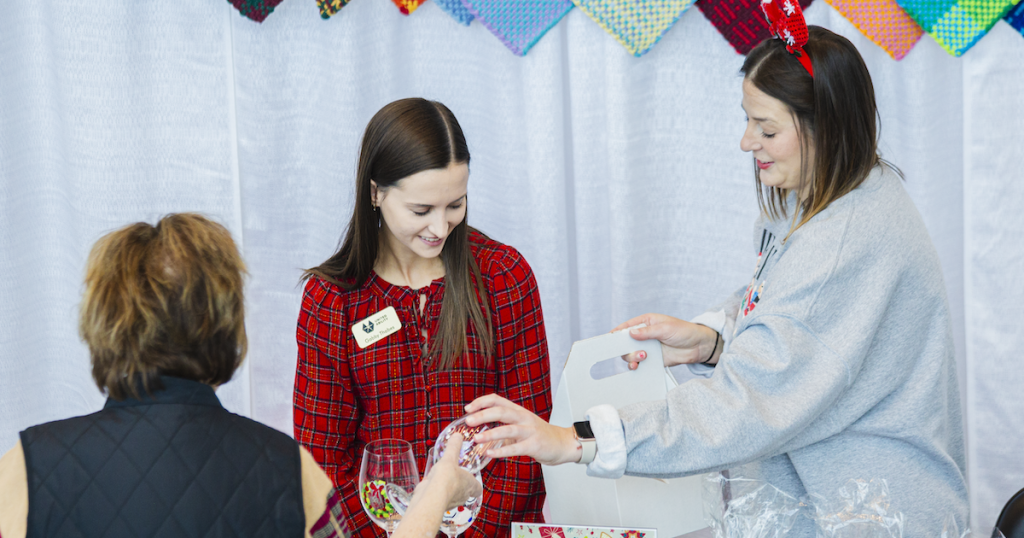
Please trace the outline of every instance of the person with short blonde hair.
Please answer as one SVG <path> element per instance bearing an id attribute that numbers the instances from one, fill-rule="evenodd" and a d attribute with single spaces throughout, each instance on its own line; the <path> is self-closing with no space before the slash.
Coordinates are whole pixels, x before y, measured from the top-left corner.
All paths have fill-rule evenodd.
<path id="1" fill-rule="evenodd" d="M 227 229 L 198 214 L 166 215 L 156 225 L 140 222 L 105 235 L 94 246 L 88 258 L 79 330 L 90 351 L 93 379 L 109 398 L 100 412 L 31 427 L 20 433 L 20 442 L 0 459 L 0 537 L 11 538 L 30 536 L 311 536 L 349 536 L 332 483 L 306 450 L 287 435 L 223 409 L 213 390 L 230 380 L 246 354 L 243 287 L 245 266 Z"/>
<path id="2" fill-rule="evenodd" d="M 242 361 L 248 347 L 244 323 L 243 278 L 245 266 L 228 231 L 221 225 L 195 214 L 171 214 L 162 219 L 154 226 L 140 221 L 101 238 L 93 247 L 87 263 L 84 295 L 80 310 L 80 335 L 89 348 L 92 359 L 92 374 L 98 386 L 116 400 L 131 396 L 137 397 L 136 384 L 140 383 L 146 388 L 163 374 L 218 386 L 228 381 Z"/>

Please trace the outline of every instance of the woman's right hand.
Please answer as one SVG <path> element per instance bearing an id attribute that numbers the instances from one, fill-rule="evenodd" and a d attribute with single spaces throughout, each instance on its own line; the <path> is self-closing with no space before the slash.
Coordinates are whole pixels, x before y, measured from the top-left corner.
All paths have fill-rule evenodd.
<path id="1" fill-rule="evenodd" d="M 722 346 L 716 346 L 719 335 L 713 329 L 661 314 L 648 313 L 631 319 L 614 328 L 613 332 L 643 324 L 647 326 L 630 329 L 630 336 L 636 340 L 656 339 L 661 343 L 664 365 L 671 366 L 703 362 L 714 352 L 714 356 L 707 364 L 716 364 Z M 646 359 L 646 353 L 641 351 L 622 356 L 629 364 L 629 370 L 635 370 L 641 361 Z"/>
<path id="2" fill-rule="evenodd" d="M 551 425 L 530 411 L 494 393 L 476 399 L 464 408 L 469 414 L 466 418 L 468 426 L 476 426 L 490 422 L 498 422 L 505 425 L 474 434 L 474 438 L 478 443 L 502 439 L 506 442 L 500 448 L 487 450 L 487 456 L 500 458 L 526 455 L 545 465 L 555 465 L 572 462 L 578 462 L 582 456 L 581 446 L 576 440 L 573 429 Z"/>

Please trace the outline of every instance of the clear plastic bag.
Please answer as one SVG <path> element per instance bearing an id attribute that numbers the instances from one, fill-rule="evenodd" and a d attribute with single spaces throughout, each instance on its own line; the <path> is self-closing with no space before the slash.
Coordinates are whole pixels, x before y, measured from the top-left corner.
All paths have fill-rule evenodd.
<path id="1" fill-rule="evenodd" d="M 859 480 L 850 480 L 832 496 L 828 498 L 818 495 L 811 495 L 804 503 L 812 510 L 819 538 L 903 538 L 904 518 L 902 512 L 890 512 L 888 485 L 885 480 L 873 479 L 869 481 Z"/>
<path id="2" fill-rule="evenodd" d="M 972 531 L 967 529 L 961 533 L 955 518 L 952 516 L 947 516 L 943 526 L 943 530 L 938 538 L 1006 538 L 1004 534 L 997 528 L 993 528 L 991 532 Z"/>
<path id="3" fill-rule="evenodd" d="M 885 480 L 850 480 L 831 496 L 810 495 L 798 500 L 766 482 L 749 478 L 731 477 L 727 471 L 705 475 L 703 496 L 705 519 L 715 538 L 782 538 L 788 536 L 799 518 L 809 518 L 814 523 L 816 538 L 903 538 L 905 517 L 901 512 L 893 510 L 890 504 L 890 494 Z M 954 516 L 947 516 L 940 538 L 1006 538 L 999 530 L 995 529 L 990 533 L 961 531 Z"/>
<path id="4" fill-rule="evenodd" d="M 788 534 L 801 510 L 801 506 L 798 500 L 765 482 L 746 478 L 730 478 L 726 472 L 705 475 L 703 497 L 705 509 L 705 519 L 716 538 L 782 538 Z"/>

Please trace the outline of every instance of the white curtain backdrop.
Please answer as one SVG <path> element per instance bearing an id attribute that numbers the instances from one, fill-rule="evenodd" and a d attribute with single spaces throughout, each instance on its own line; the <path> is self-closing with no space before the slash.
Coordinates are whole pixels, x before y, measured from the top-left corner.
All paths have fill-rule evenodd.
<path id="1" fill-rule="evenodd" d="M 541 289 L 555 383 L 573 341 L 595 335 L 647 310 L 691 317 L 747 281 L 753 261 L 749 237 L 757 210 L 750 158 L 738 149 L 744 123 L 738 69 L 743 61 L 696 8 L 688 10 L 650 53 L 636 59 L 578 9 L 571 12 L 523 58 L 515 56 L 477 22 L 463 28 L 429 1 L 407 18 L 386 0 L 357 0 L 327 22 L 320 19 L 313 0 L 286 0 L 260 25 L 243 18 L 224 0 L 70 2 L 56 8 L 44 2 L 13 0 L 0 6 L 0 453 L 15 444 L 19 431 L 33 424 L 98 410 L 104 399 L 90 379 L 88 352 L 77 336 L 77 311 L 86 254 L 98 236 L 126 224 L 181 211 L 200 211 L 230 228 L 250 268 L 247 292 L 249 358 L 233 380 L 217 392 L 228 408 L 290 433 L 299 272 L 331 255 L 351 212 L 356 151 L 363 127 L 377 109 L 396 98 L 419 95 L 445 102 L 459 118 L 473 152 L 468 210 L 471 224 L 521 250 L 534 269 Z M 1003 22 L 962 58 L 950 57 L 928 36 L 901 62 L 895 62 L 823 1 L 817 0 L 807 11 L 808 20 L 843 34 L 859 46 L 874 78 L 881 114 L 883 156 L 900 166 L 941 256 L 953 315 L 969 444 L 969 476 L 975 528 L 991 526 L 1003 503 L 1024 484 L 1024 405 L 1018 395 L 1024 382 L 1024 330 L 1014 308 L 1024 303 L 1017 272 L 1024 267 L 1024 153 L 1019 138 L 1024 129 L 1024 38 Z"/>

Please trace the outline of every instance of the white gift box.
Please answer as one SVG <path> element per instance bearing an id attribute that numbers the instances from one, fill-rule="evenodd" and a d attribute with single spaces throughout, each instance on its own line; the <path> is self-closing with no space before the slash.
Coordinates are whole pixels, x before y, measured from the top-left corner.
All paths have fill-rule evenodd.
<path id="1" fill-rule="evenodd" d="M 587 476 L 585 465 L 566 464 L 558 466 L 544 466 L 543 471 L 551 520 L 553 524 L 619 527 L 636 527 L 655 528 L 661 536 L 673 537 L 706 527 L 703 519 L 701 476 L 664 480 L 626 476 L 615 480 Z M 630 337 L 627 330 L 575 342 L 567 359 L 553 403 L 551 424 L 568 427 L 574 422 L 584 420 L 588 408 L 601 404 L 610 404 L 617 408 L 636 402 L 664 399 L 670 386 L 675 386 L 675 381 L 663 365 L 661 345 L 657 340 L 637 341 Z M 591 373 L 609 372 L 607 360 L 639 350 L 647 351 L 647 357 L 634 372 L 624 368 L 612 368 L 622 372 L 596 380 Z"/>

